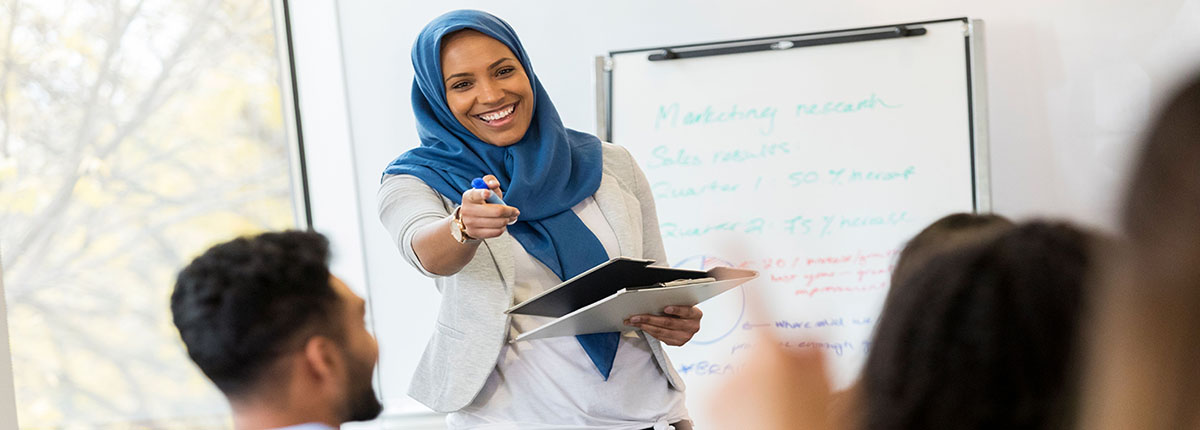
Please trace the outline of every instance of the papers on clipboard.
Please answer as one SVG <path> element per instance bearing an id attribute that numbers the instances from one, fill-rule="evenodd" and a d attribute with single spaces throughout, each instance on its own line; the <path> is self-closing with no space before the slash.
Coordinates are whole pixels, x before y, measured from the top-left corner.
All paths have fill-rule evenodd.
<path id="1" fill-rule="evenodd" d="M 758 277 L 757 271 L 724 267 L 715 268 L 705 271 L 649 266 L 655 261 L 622 257 L 618 257 L 601 264 L 507 310 L 505 313 L 535 315 L 557 318 L 547 324 L 520 334 L 512 342 L 550 337 L 609 332 L 623 332 L 636 330 L 622 323 L 631 315 L 646 314 L 662 315 L 662 309 L 669 305 L 693 306 Z"/>

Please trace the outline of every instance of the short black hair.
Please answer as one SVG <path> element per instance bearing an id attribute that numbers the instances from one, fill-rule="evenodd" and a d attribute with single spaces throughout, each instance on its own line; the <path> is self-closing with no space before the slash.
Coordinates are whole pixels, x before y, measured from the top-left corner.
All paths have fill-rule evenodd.
<path id="1" fill-rule="evenodd" d="M 321 234 L 303 231 L 266 232 L 252 237 L 242 237 L 214 246 L 195 259 L 179 273 L 171 299 L 173 319 L 189 355 L 208 378 L 229 397 L 247 394 L 269 373 L 278 356 L 302 345 L 301 341 L 313 335 L 322 334 L 341 341 L 344 329 L 339 322 L 339 298 L 330 281 L 328 240 Z"/>
<path id="2" fill-rule="evenodd" d="M 863 399 L 866 404 L 864 429 L 970 428 L 975 429 L 1038 429 L 1067 428 L 1073 412 L 1075 376 L 1072 370 L 1078 347 L 1078 327 L 1084 311 L 1084 287 L 1092 261 L 1093 236 L 1067 223 L 1037 221 L 1013 227 L 988 239 L 937 252 L 896 284 L 881 315 L 862 376 Z"/>

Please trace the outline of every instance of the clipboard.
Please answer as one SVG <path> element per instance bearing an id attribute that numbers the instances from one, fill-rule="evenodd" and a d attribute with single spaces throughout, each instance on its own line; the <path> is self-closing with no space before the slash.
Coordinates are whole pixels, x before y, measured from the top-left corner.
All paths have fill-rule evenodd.
<path id="1" fill-rule="evenodd" d="M 693 306 L 750 281 L 758 276 L 757 271 L 725 267 L 719 267 L 705 271 L 649 266 L 655 261 L 622 257 L 617 257 L 506 310 L 505 314 L 524 314 L 557 318 L 539 327 L 520 334 L 512 342 L 551 337 L 610 332 L 629 332 L 637 329 L 622 324 L 631 315 L 645 314 L 662 315 L 662 309 L 670 305 Z"/>

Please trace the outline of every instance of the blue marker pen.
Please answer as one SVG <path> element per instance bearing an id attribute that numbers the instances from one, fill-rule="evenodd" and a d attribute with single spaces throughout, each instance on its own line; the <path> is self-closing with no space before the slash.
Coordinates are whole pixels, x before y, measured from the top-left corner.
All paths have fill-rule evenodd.
<path id="1" fill-rule="evenodd" d="M 503 205 L 508 206 L 495 192 L 491 192 L 489 196 L 486 200 L 487 203 L 494 204 Z M 481 178 L 475 178 L 472 182 L 473 188 L 478 189 L 489 189 L 487 183 Z"/>

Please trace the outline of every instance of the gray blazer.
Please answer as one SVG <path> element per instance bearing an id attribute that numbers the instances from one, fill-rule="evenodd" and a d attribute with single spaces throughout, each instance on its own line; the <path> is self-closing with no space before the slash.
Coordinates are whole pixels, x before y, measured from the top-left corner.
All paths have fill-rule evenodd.
<path id="1" fill-rule="evenodd" d="M 398 175 L 385 178 L 378 195 L 380 218 L 407 262 L 434 280 L 441 296 L 435 332 L 428 342 L 409 388 L 410 396 L 438 412 L 452 412 L 469 405 L 494 369 L 509 332 L 509 318 L 503 311 L 513 304 L 514 256 L 526 251 L 509 233 L 483 241 L 474 258 L 457 274 L 446 277 L 434 275 L 424 269 L 410 245 L 419 226 L 445 218 L 455 208 L 454 204 L 413 175 Z M 648 181 L 627 150 L 619 146 L 605 143 L 603 147 L 603 170 L 601 183 L 593 198 L 616 235 L 622 256 L 652 259 L 662 265 L 667 264 L 652 193 Z M 657 339 L 639 330 L 640 335 L 647 340 L 655 360 L 674 389 L 684 391 L 684 385 Z"/>

